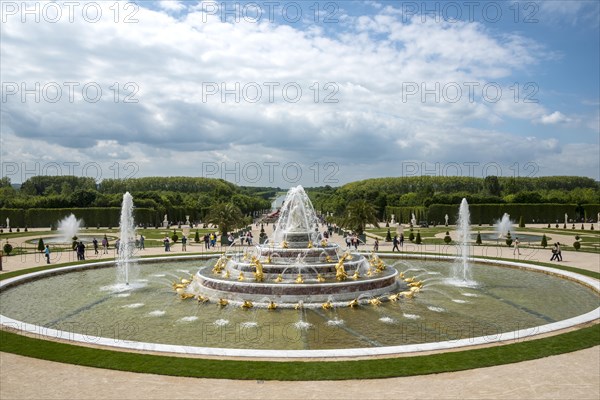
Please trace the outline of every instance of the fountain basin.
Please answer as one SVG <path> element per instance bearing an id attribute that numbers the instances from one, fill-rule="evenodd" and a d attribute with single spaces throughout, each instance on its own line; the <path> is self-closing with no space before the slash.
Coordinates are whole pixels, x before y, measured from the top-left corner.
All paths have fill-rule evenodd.
<path id="1" fill-rule="evenodd" d="M 489 303 L 490 310 L 470 320 L 482 322 L 476 326 L 471 324 L 472 334 L 462 335 L 448 334 L 448 328 L 455 332 L 461 327 L 469 327 L 469 313 L 477 310 L 481 301 L 470 303 L 471 297 L 460 297 L 465 303 L 449 301 L 445 305 L 438 301 L 444 297 L 427 288 L 414 300 L 388 304 L 384 307 L 363 306 L 357 309 L 319 310 L 307 311 L 307 321 L 313 326 L 304 331 L 294 328 L 300 312 L 296 310 L 267 311 L 257 310 L 246 311 L 230 306 L 221 309 L 213 304 L 199 304 L 194 301 L 172 301 L 172 293 L 165 283 L 162 290 L 149 287 L 133 290 L 130 297 L 101 292 L 97 288 L 106 282 L 96 282 L 91 286 L 68 291 L 74 296 L 80 294 L 78 302 L 64 295 L 64 291 L 73 287 L 74 282 L 82 282 L 100 272 L 114 276 L 113 263 L 109 262 L 58 268 L 4 280 L 0 284 L 1 308 L 0 324 L 5 328 L 14 329 L 52 339 L 57 338 L 73 342 L 130 349 L 205 355 L 253 357 L 328 357 L 365 356 L 426 351 L 441 351 L 453 348 L 483 344 L 509 342 L 594 321 L 600 317 L 600 310 L 597 306 L 600 288 L 597 280 L 569 272 L 521 263 L 469 259 L 476 265 L 474 278 L 482 282 L 480 291 L 468 291 L 479 296 L 472 299 L 489 300 L 508 297 L 507 293 L 518 293 L 504 301 Z M 504 316 L 505 308 L 528 314 L 547 314 L 548 320 L 540 319 L 541 324 L 521 324 L 520 315 L 514 323 L 497 327 L 491 322 L 501 318 L 512 322 L 516 317 Z M 165 257 L 142 261 L 142 270 L 149 268 L 143 279 L 162 273 L 185 273 L 180 266 L 164 267 Z M 425 271 L 404 256 L 388 258 L 399 259 L 412 265 L 397 264 L 399 268 L 413 269 L 420 274 L 438 279 L 434 272 L 445 271 L 450 268 L 444 263 L 439 270 Z M 407 331 L 422 327 L 416 340 L 421 340 L 440 324 L 446 328 L 431 336 L 432 341 L 417 343 L 406 338 Z M 479 275 L 487 270 L 500 277 L 506 272 L 515 271 L 515 278 L 482 280 Z M 47 292 L 35 292 L 36 285 L 45 286 L 50 275 L 63 274 L 54 278 L 58 286 L 46 288 Z M 554 315 L 555 308 L 578 304 L 581 311 Z M 452 308 L 456 311 L 451 322 L 430 321 L 432 315 L 446 316 Z M 344 325 L 315 325 L 318 320 L 345 321 Z M 161 304 L 166 314 L 159 317 L 150 316 L 157 304 Z M 541 292 L 533 292 L 534 288 L 524 290 L 522 294 L 519 288 L 540 282 Z M 214 321 L 225 317 L 232 322 L 228 325 L 217 328 Z M 285 334 L 275 344 L 270 332 L 279 330 Z M 552 286 L 553 295 L 542 299 L 546 286 Z M 452 257 L 431 256 L 427 259 L 453 261 Z M 537 303 L 552 303 L 542 310 L 533 309 Z M 196 315 L 197 321 L 181 321 L 185 315 Z M 446 312 L 426 311 L 433 306 L 446 308 Z M 465 290 L 458 289 L 447 294 L 454 297 Z M 75 321 L 69 315 L 79 313 L 82 319 Z M 120 328 L 120 335 L 108 337 L 116 328 Z M 53 321 L 61 319 L 65 322 L 49 324 L 41 319 Z M 28 293 L 28 301 L 24 303 L 22 293 Z M 413 314 L 419 314 L 422 318 L 412 321 Z M 245 323 L 256 318 L 256 326 Z M 252 340 L 262 331 L 261 340 Z M 531 299 L 522 298 L 529 290 Z M 397 320 L 395 325 L 382 321 Z M 429 287 L 436 288 L 435 283 L 430 280 Z M 130 305 L 147 303 L 137 308 Z M 315 338 L 320 339 L 320 344 L 313 343 Z M 586 295 L 580 299 L 579 291 Z"/>

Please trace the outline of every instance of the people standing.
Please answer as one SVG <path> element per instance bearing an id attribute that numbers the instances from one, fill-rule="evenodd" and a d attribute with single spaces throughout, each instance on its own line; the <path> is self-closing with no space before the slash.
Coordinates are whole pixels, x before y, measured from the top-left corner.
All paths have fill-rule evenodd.
<path id="1" fill-rule="evenodd" d="M 108 240 L 106 235 L 105 233 L 103 240 L 102 238 L 103 254 L 107 254 L 108 252 L 108 247 L 109 245 Z"/>
<path id="2" fill-rule="evenodd" d="M 139 246 L 141 250 L 145 249 L 145 240 L 144 236 L 140 234 Z"/>
<path id="3" fill-rule="evenodd" d="M 50 250 L 49 245 L 46 244 L 44 252 L 47 262 L 47 264 L 50 264 Z"/>
<path id="4" fill-rule="evenodd" d="M 163 241 L 164 245 L 164 248 L 165 252 L 169 252 L 170 250 L 170 240 L 168 236 L 167 235 Z"/>
<path id="5" fill-rule="evenodd" d="M 186 251 L 187 238 L 184 234 L 182 237 L 182 251 Z"/>
<path id="6" fill-rule="evenodd" d="M 115 245 L 116 252 L 117 256 L 119 254 L 120 246 L 121 241 L 120 238 L 116 240 Z"/>
<path id="7" fill-rule="evenodd" d="M 375 238 L 374 245 L 373 244 L 373 249 L 374 251 L 378 251 L 379 249 L 379 242 L 377 238 Z"/>
<path id="8" fill-rule="evenodd" d="M 346 245 L 348 250 L 349 249 L 351 248 L 351 239 L 349 235 L 347 235 L 345 239 Z"/>
<path id="9" fill-rule="evenodd" d="M 203 238 L 205 249 L 207 249 L 207 251 L 210 247 L 210 237 L 208 233 L 206 233 Z"/>
<path id="10" fill-rule="evenodd" d="M 403 247 L 404 240 L 405 238 L 404 239 L 404 235 L 402 232 L 400 235 L 399 242 L 399 246 L 402 247 Z"/>
<path id="11" fill-rule="evenodd" d="M 98 251 L 98 242 L 96 238 L 93 238 L 92 244 L 93 242 L 94 253 L 96 254 L 100 253 Z"/>
<path id="12" fill-rule="evenodd" d="M 515 253 L 518 253 L 518 255 L 521 255 L 519 247 L 519 242 L 520 244 L 518 237 L 516 237 L 514 243 L 513 255 L 515 255 Z"/>

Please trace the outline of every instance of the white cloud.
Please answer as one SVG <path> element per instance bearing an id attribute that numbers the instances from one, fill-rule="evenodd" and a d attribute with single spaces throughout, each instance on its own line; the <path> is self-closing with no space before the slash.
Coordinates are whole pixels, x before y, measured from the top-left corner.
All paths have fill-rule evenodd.
<path id="1" fill-rule="evenodd" d="M 540 121 L 540 123 L 547 125 L 557 124 L 570 122 L 572 120 L 560 112 L 558 111 L 553 112 L 553 113 L 541 116 Z"/>
<path id="2" fill-rule="evenodd" d="M 504 123 L 515 120 L 553 124 L 570 120 L 558 111 L 550 114 L 543 106 L 512 101 L 509 88 L 502 83 L 503 95 L 497 103 L 482 98 L 482 89 L 487 83 L 510 79 L 513 73 L 535 67 L 548 53 L 538 44 L 518 34 L 494 34 L 479 23 L 402 23 L 400 16 L 384 12 L 345 21 L 336 35 L 298 24 L 280 25 L 268 21 L 224 23 L 218 15 L 208 15 L 198 8 L 176 19 L 168 15 L 172 11 L 181 11 L 181 2 L 160 2 L 161 12 L 140 7 L 134 24 L 114 23 L 108 3 L 103 3 L 105 19 L 93 24 L 79 18 L 73 23 L 23 24 L 13 19 L 2 25 L 1 48 L 3 81 L 24 84 L 29 88 L 56 83 L 64 90 L 59 102 L 52 103 L 42 90 L 40 102 L 16 92 L 3 103 L 3 153 L 12 159 L 34 160 L 46 153 L 32 149 L 52 149 L 52 160 L 70 159 L 128 163 L 136 162 L 142 175 L 174 175 L 181 171 L 201 173 L 203 163 L 298 162 L 308 177 L 311 164 L 336 163 L 341 181 L 355 180 L 354 165 L 370 165 L 361 172 L 375 175 L 385 170 L 385 163 L 414 158 L 452 162 L 467 159 L 511 164 L 514 156 L 531 157 L 540 151 L 554 151 L 559 145 L 551 138 L 527 141 L 517 133 L 501 132 Z M 99 86 L 103 92 L 98 102 L 85 101 L 82 89 L 86 84 Z M 64 82 L 79 82 L 71 101 Z M 446 88 L 461 88 L 458 98 Z M 469 97 L 469 87 L 475 87 L 474 98 Z M 125 103 L 127 97 L 138 102 Z"/>

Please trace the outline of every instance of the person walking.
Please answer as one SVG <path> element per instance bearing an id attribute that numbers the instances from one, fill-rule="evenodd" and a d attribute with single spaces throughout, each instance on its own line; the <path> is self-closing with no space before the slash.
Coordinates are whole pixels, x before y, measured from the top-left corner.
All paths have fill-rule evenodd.
<path id="1" fill-rule="evenodd" d="M 558 247 L 557 243 L 554 243 L 552 250 L 552 256 L 550 260 L 551 261 L 558 260 Z"/>
<path id="2" fill-rule="evenodd" d="M 98 251 L 98 242 L 96 238 L 93 238 L 92 245 L 93 243 L 94 253 L 96 254 L 100 253 Z"/>
<path id="3" fill-rule="evenodd" d="M 404 239 L 404 234 L 402 233 L 400 234 L 399 243 L 400 247 L 403 247 Z"/>
<path id="4" fill-rule="evenodd" d="M 377 238 L 376 238 L 374 242 L 373 249 L 374 251 L 378 251 L 379 249 L 379 242 Z"/>
<path id="5" fill-rule="evenodd" d="M 515 255 L 515 253 L 518 253 L 518 255 L 521 255 L 519 247 L 519 242 L 520 244 L 518 237 L 516 237 L 514 243 L 513 255 Z"/>
<path id="6" fill-rule="evenodd" d="M 392 241 L 393 245 L 392 253 L 393 252 L 396 250 L 399 252 L 400 252 L 400 250 L 398 246 L 399 242 L 398 235 L 395 235 Z"/>
<path id="7" fill-rule="evenodd" d="M 140 249 L 143 250 L 145 249 L 145 239 L 143 235 L 140 235 L 139 246 Z"/>
<path id="8" fill-rule="evenodd" d="M 561 261 L 563 260 L 562 257 L 561 251 L 560 244 L 559 242 L 556 243 L 557 247 L 557 261 Z"/>

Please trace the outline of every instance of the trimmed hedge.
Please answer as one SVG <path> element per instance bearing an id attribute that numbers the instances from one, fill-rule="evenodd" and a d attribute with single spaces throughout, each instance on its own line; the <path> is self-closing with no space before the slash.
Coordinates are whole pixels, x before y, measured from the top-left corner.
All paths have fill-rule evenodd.
<path id="1" fill-rule="evenodd" d="M 119 224 L 121 208 L 117 207 L 104 208 L 96 207 L 90 207 L 86 208 L 70 208 L 48 209 L 33 208 L 31 209 L 0 209 L 0 221 L 4 221 L 8 216 L 11 226 L 46 227 L 57 226 L 58 222 L 72 213 L 78 219 L 82 219 L 84 226 L 93 227 L 99 226 L 106 227 L 117 227 Z M 134 219 L 136 223 L 153 224 L 156 217 L 156 211 L 153 209 L 141 208 L 134 208 Z"/>

